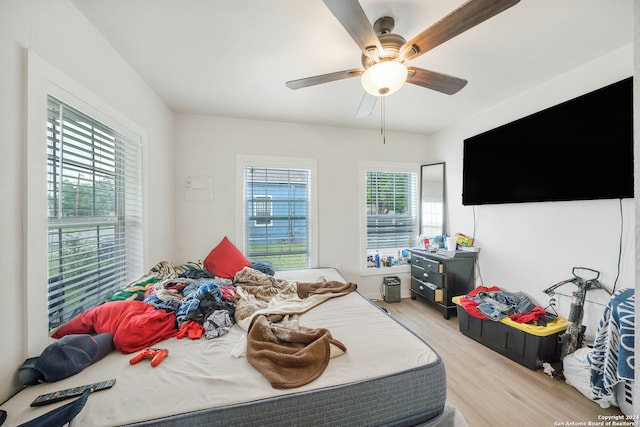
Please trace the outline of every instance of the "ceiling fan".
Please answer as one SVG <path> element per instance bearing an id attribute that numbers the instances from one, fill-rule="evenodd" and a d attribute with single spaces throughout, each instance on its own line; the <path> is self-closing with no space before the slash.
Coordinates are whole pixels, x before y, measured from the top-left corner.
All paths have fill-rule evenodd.
<path id="1" fill-rule="evenodd" d="M 353 39 L 362 51 L 361 62 L 365 70 L 357 68 L 288 81 L 285 86 L 296 89 L 359 76 L 366 92 L 358 108 L 357 117 L 368 116 L 374 108 L 377 98 L 393 93 L 402 87 L 405 81 L 420 86 L 449 95 L 455 94 L 467 84 L 467 80 L 445 74 L 416 67 L 403 65 L 405 61 L 414 59 L 452 38 L 515 5 L 520 0 L 469 0 L 407 42 L 401 35 L 393 34 L 394 18 L 387 16 L 381 17 L 371 25 L 358 0 L 322 0 Z"/>

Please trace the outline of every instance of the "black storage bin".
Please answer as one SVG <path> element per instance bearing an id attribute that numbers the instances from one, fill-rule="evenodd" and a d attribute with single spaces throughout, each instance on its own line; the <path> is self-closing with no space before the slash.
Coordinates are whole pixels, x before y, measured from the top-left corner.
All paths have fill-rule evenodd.
<path id="1" fill-rule="evenodd" d="M 479 319 L 470 315 L 459 303 L 459 297 L 453 298 L 457 305 L 457 314 L 460 332 L 491 349 L 530 369 L 541 369 L 544 362 L 554 363 L 560 360 L 562 346 L 558 338 L 570 324 L 566 319 L 558 318 L 545 327 L 528 325 L 518 325 L 519 327 L 531 329 L 535 334 L 509 325 L 503 322 Z"/>

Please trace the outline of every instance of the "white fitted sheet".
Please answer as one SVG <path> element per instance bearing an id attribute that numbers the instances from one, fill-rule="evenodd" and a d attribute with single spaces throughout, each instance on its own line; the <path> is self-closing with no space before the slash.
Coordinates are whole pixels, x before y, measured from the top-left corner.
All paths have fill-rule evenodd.
<path id="1" fill-rule="evenodd" d="M 32 409 L 29 404 L 37 395 L 116 377 L 116 383 L 111 389 L 94 393 L 90 396 L 84 409 L 74 420 L 74 425 L 85 426 L 118 425 L 168 417 L 174 415 L 320 389 L 377 378 L 442 362 L 438 355 L 425 343 L 374 306 L 361 295 L 356 292 L 329 300 L 300 316 L 300 324 L 309 327 L 321 327 L 329 329 L 334 338 L 341 341 L 348 349 L 345 354 L 331 360 L 327 369 L 316 381 L 298 388 L 285 390 L 273 389 L 264 377 L 251 366 L 244 357 L 238 358 L 232 356 L 232 350 L 245 334 L 236 324 L 228 334 L 220 338 L 192 340 L 171 338 L 153 346 L 169 349 L 169 356 L 154 369 L 146 359 L 135 365 L 128 364 L 132 355 L 123 355 L 115 351 L 77 375 L 55 383 L 29 386 L 0 407 L 8 412 L 7 425 L 16 425 L 34 418 L 65 402 Z M 333 268 L 278 272 L 277 277 L 313 283 L 321 279 L 344 280 Z"/>

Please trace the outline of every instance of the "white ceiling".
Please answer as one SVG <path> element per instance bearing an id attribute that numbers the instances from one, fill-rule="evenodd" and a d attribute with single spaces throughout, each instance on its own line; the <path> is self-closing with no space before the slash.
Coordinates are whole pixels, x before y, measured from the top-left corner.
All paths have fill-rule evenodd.
<path id="1" fill-rule="evenodd" d="M 376 129 L 380 127 L 380 102 L 370 117 L 357 120 L 355 113 L 363 93 L 359 77 L 296 90 L 287 89 L 285 81 L 360 67 L 360 50 L 321 0 L 72 0 L 78 8 L 166 103 L 174 112 Z M 409 84 L 386 98 L 386 127 L 390 130 L 430 133 L 476 113 L 625 45 L 633 42 L 633 0 L 523 0 L 515 6 L 437 47 L 408 64 L 464 78 L 470 83 L 458 93 L 450 96 Z M 361 0 L 361 5 L 371 21 L 388 14 L 397 20 L 394 31 L 408 40 L 462 4 L 464 0 Z"/>

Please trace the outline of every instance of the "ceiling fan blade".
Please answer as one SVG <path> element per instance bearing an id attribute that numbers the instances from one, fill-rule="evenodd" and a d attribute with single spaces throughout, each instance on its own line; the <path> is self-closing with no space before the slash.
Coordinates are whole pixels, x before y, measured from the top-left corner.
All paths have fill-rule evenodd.
<path id="1" fill-rule="evenodd" d="M 297 89 L 316 85 L 330 82 L 354 77 L 361 75 L 364 71 L 360 69 L 350 69 L 352 70 L 347 70 L 336 72 L 320 75 L 299 79 L 286 82 L 286 86 L 292 89 Z"/>
<path id="2" fill-rule="evenodd" d="M 407 82 L 433 90 L 446 94 L 451 95 L 456 93 L 460 90 L 467 84 L 467 80 L 452 76 L 416 67 L 408 67 L 408 73 Z"/>
<path id="3" fill-rule="evenodd" d="M 469 0 L 458 8 L 431 26 L 415 37 L 405 43 L 401 50 L 402 60 L 409 59 L 414 59 L 450 39 L 498 14 L 516 4 L 521 0 Z"/>
<path id="4" fill-rule="evenodd" d="M 370 22 L 360 4 L 357 0 L 322 0 L 325 4 L 338 20 L 360 48 L 365 55 L 370 56 L 370 50 L 377 49 L 376 55 L 381 55 L 383 50 L 379 40 Z"/>
<path id="5" fill-rule="evenodd" d="M 370 94 L 365 91 L 362 98 L 357 110 L 356 114 L 356 118 L 362 118 L 367 117 L 371 115 L 377 102 L 378 97 Z"/>

